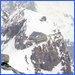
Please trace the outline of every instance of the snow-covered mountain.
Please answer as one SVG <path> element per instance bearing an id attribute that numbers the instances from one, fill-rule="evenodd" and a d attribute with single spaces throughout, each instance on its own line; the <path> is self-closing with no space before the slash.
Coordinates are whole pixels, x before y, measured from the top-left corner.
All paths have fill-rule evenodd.
<path id="1" fill-rule="evenodd" d="M 5 26 L 2 26 L 2 33 L 1 37 L 2 43 L 1 47 L 2 61 L 2 66 L 1 73 L 4 74 L 15 74 L 13 73 L 20 74 L 70 74 L 74 73 L 73 60 L 69 53 L 68 46 L 74 44 L 73 43 L 73 19 L 72 21 L 73 15 L 68 15 L 67 13 L 63 13 L 59 12 L 59 15 L 54 13 L 55 14 L 49 13 L 52 15 L 50 15 L 52 18 L 53 14 L 56 20 L 57 21 L 47 16 L 49 15 L 44 14 L 41 12 L 35 12 L 31 10 L 25 9 L 20 9 L 15 12 L 14 11 L 10 17 L 9 16 L 9 20 L 6 24 L 6 28 Z M 72 20 L 71 22 L 67 22 L 69 21 L 68 19 Z M 55 17 L 59 16 L 58 17 L 58 18 Z M 57 10 L 56 13 L 58 12 Z M 23 14 L 20 13 L 22 12 Z M 61 18 L 63 17 L 64 19 Z M 71 29 L 71 33 L 70 31 Z M 68 17 L 65 17 L 66 16 Z M 67 20 L 64 20 L 65 19 Z M 72 41 L 72 44 L 71 43 Z M 6 59 L 8 60 L 5 60 Z"/>

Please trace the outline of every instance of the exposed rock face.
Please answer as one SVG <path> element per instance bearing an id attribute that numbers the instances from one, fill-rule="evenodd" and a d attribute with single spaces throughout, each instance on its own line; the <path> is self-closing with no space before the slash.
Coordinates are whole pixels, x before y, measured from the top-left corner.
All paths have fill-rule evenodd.
<path id="1" fill-rule="evenodd" d="M 22 20 L 18 23 L 16 22 L 12 23 L 12 25 L 7 27 L 6 29 L 2 31 L 3 35 L 7 34 L 7 36 L 11 38 L 18 33 L 21 28 L 23 25 L 23 23 L 27 20 L 24 19 Z"/>
<path id="2" fill-rule="evenodd" d="M 42 21 L 46 21 L 46 19 L 47 21 L 46 16 L 44 16 L 39 20 Z"/>
<path id="3" fill-rule="evenodd" d="M 39 43 L 47 40 L 47 36 L 43 33 L 39 32 L 34 32 L 29 36 L 29 40 L 33 40 L 35 43 Z"/>
<path id="4" fill-rule="evenodd" d="M 29 38 L 26 35 L 24 30 L 18 33 L 17 36 L 15 37 L 15 48 L 17 48 L 17 49 L 24 49 L 27 48 L 33 45 L 33 43 L 36 43 L 37 44 L 43 42 L 47 40 L 47 36 L 44 34 L 40 32 L 34 32 L 30 35 Z M 23 42 L 26 41 L 26 43 Z M 28 39 L 28 40 L 27 40 Z M 26 40 L 27 40 L 27 41 Z"/>
<path id="5" fill-rule="evenodd" d="M 33 52 L 31 58 L 33 64 L 34 64 L 35 68 L 39 68 L 40 70 L 43 69 L 48 71 L 51 71 L 53 67 L 56 66 L 60 62 L 60 58 L 59 58 L 58 54 L 55 49 L 54 50 L 51 44 L 50 45 L 48 43 L 47 44 L 43 44 L 42 47 L 41 46 L 36 47 L 33 49 Z M 35 63 L 33 62 L 34 59 Z M 48 41 L 49 42 L 49 41 Z"/>
<path id="6" fill-rule="evenodd" d="M 65 67 L 62 68 L 63 74 L 72 74 L 73 72 L 71 70 L 71 65 L 70 67 L 71 61 L 70 57 L 67 51 L 66 53 L 65 51 L 65 55 L 62 55 L 61 59 L 63 60 L 62 63 L 62 65 Z"/>
<path id="7" fill-rule="evenodd" d="M 1 60 L 2 64 L 4 62 L 8 63 L 9 61 L 9 56 L 6 54 L 1 54 L 2 62 Z"/>
<path id="8" fill-rule="evenodd" d="M 12 25 L 7 27 L 7 28 L 2 30 L 2 33 L 4 37 L 6 34 L 7 38 L 4 43 L 6 43 L 18 33 L 23 25 L 23 23 L 27 20 L 24 19 L 22 20 L 18 23 L 17 22 L 12 24 Z"/>
<path id="9" fill-rule="evenodd" d="M 22 25 L 24 26 L 21 27 L 16 35 L 15 40 L 15 48 L 19 49 L 23 49 L 26 48 L 24 44 L 23 43 L 27 38 L 26 33 L 25 35 L 26 28 L 26 24 L 24 22 L 26 21 L 22 22 Z"/>
<path id="10" fill-rule="evenodd" d="M 39 32 L 35 32 L 35 31 L 29 36 L 30 37 L 26 36 L 25 30 L 26 32 L 26 28 L 22 27 L 21 27 L 16 35 L 14 34 L 11 38 L 15 35 L 15 39 L 14 37 L 15 42 L 14 47 L 15 45 L 16 50 L 26 50 L 24 49 L 31 47 L 29 46 L 34 46 L 33 51 L 32 49 L 32 54 L 30 56 L 30 61 L 31 61 L 33 65 L 35 70 L 35 74 L 39 74 L 39 73 L 41 74 L 42 73 L 41 70 L 50 71 L 52 71 L 55 66 L 57 66 L 61 61 L 63 68 L 61 69 L 63 73 L 63 74 L 67 74 L 67 73 L 71 74 L 72 73 L 70 64 L 71 64 L 70 58 L 68 54 L 67 52 L 66 54 L 66 49 L 65 42 L 61 33 L 59 32 L 52 34 L 49 36 L 46 35 L 46 34 Z M 8 66 L 9 57 L 4 55 L 2 55 L 2 61 L 3 63 L 1 64 L 3 68 L 4 69 L 9 70 L 13 70 L 11 66 L 9 64 Z M 25 55 L 25 63 L 26 61 L 28 65 L 29 63 L 27 59 L 29 57 Z M 14 70 L 16 74 L 17 73 L 21 73 L 18 71 Z M 35 46 L 34 44 L 35 42 Z"/>
<path id="11" fill-rule="evenodd" d="M 37 30 L 33 30 L 33 28 L 36 29 L 33 26 L 32 30 L 34 31 L 32 31 L 30 36 L 27 36 L 26 33 L 26 26 L 27 26 L 25 23 L 26 20 L 24 19 L 22 20 L 21 21 L 17 23 L 16 21 L 12 25 L 8 27 L 3 31 L 3 35 L 6 35 L 7 37 L 7 41 L 6 39 L 5 44 L 7 44 L 7 48 L 4 49 L 7 50 L 8 50 L 8 54 L 10 55 L 8 57 L 8 55 L 2 54 L 2 61 L 1 65 L 2 69 L 7 70 L 11 70 L 16 74 L 22 74 L 22 71 L 23 70 L 24 74 L 25 73 L 31 73 L 29 72 L 34 71 L 36 75 L 37 74 L 44 74 L 44 72 L 42 72 L 42 70 L 47 71 L 50 73 L 56 68 L 54 67 L 57 67 L 60 62 L 62 66 L 61 67 L 60 71 L 62 71 L 62 74 L 68 74 L 66 73 L 70 74 L 72 73 L 71 68 L 71 60 L 69 55 L 67 51 L 66 50 L 66 45 L 62 35 L 60 31 L 56 32 L 56 30 L 54 30 L 54 33 L 51 33 L 50 36 L 46 35 L 47 34 L 41 31 L 40 33 L 38 30 L 39 28 Z M 46 22 L 46 18 L 44 15 L 40 20 L 39 22 L 43 24 L 44 21 L 44 23 Z M 13 66 L 9 66 L 13 64 L 12 59 L 13 59 L 14 62 L 14 58 L 15 56 L 15 61 L 16 61 L 14 64 L 14 67 L 17 67 L 17 69 L 17 70 L 13 68 Z M 17 64 L 21 59 L 21 62 L 22 66 L 21 65 L 20 70 L 18 69 L 19 68 Z M 11 57 L 10 62 L 11 60 L 11 63 L 7 63 L 9 62 L 9 57 L 10 56 Z M 14 42 L 15 40 L 15 44 L 13 43 L 14 44 L 12 47 L 12 42 Z M 35 20 L 32 21 L 31 19 L 31 22 L 27 24 L 30 24 L 32 22 Z M 21 57 L 18 61 L 17 59 L 21 56 Z M 10 46 L 11 50 L 10 52 L 9 49 L 9 48 Z M 38 24 L 40 28 L 41 27 L 42 30 L 42 27 Z M 24 70 L 22 69 L 22 70 L 21 69 L 23 66 Z M 23 50 L 21 51 L 16 51 L 18 50 Z M 10 54 L 12 50 L 12 52 L 14 53 Z M 32 25 L 35 25 L 37 27 L 34 23 Z M 19 56 L 16 57 L 16 55 L 17 55 Z M 14 18 L 16 19 L 16 17 Z M 29 22 L 28 20 L 27 22 Z M 34 22 L 36 23 L 36 21 Z M 12 39 L 11 41 L 10 39 L 11 39 Z M 9 43 L 9 39 L 10 41 Z M 62 67 L 63 65 L 63 69 Z M 21 70 L 21 72 L 18 71 L 20 71 Z M 29 26 L 30 27 L 31 25 Z M 31 65 L 33 66 L 30 66 Z"/>
<path id="12" fill-rule="evenodd" d="M 26 34 L 24 32 L 23 30 L 23 32 L 19 32 L 15 38 L 15 48 L 20 49 L 25 49 L 26 47 L 23 43 L 27 38 Z"/>
<path id="13" fill-rule="evenodd" d="M 59 33 L 53 34 L 54 38 L 54 39 L 52 42 L 50 38 L 47 42 L 46 40 L 46 44 L 42 44 L 42 46 L 40 46 L 40 45 L 34 48 L 31 56 L 31 60 L 34 65 L 35 69 L 35 73 L 39 74 L 40 72 L 41 74 L 41 69 L 48 71 L 52 71 L 53 68 L 58 65 L 59 62 L 62 62 L 62 67 L 63 65 L 62 71 L 63 73 L 67 73 L 71 74 L 72 73 L 70 63 L 71 62 L 70 59 L 69 55 L 66 53 L 66 49 L 64 40 L 61 34 L 62 33 L 57 32 Z M 59 49 L 59 53 L 58 51 Z M 66 70 L 65 68 L 66 66 Z"/>

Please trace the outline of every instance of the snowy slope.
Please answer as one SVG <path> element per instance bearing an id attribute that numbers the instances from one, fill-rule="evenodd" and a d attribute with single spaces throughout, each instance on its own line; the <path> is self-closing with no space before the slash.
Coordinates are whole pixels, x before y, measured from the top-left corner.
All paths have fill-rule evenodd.
<path id="1" fill-rule="evenodd" d="M 30 56 L 32 55 L 32 51 L 35 46 L 32 46 L 26 49 L 22 50 L 17 50 L 14 46 L 14 38 L 8 42 L 8 45 L 2 53 L 4 54 L 8 54 L 10 58 L 9 63 L 7 64 L 9 64 L 14 68 L 21 72 L 23 72 L 27 74 L 34 74 L 35 72 L 35 70 L 33 69 L 35 69 L 32 63 L 31 62 Z M 61 75 L 62 71 L 61 73 L 62 66 L 60 62 L 58 65 L 54 67 L 52 71 L 48 72 L 50 71 L 41 70 L 42 73 L 47 74 L 57 74 L 59 72 Z M 10 71 L 1 70 L 1 73 L 4 74 L 9 74 L 7 73 L 11 74 L 9 73 L 14 74 L 12 73 L 14 72 Z M 26 54 L 27 58 L 28 63 L 25 61 L 25 56 Z M 41 45 L 40 43 L 39 45 Z M 42 42 L 42 44 L 43 44 L 43 43 Z"/>
<path id="2" fill-rule="evenodd" d="M 35 72 L 35 68 L 32 62 L 31 63 L 31 58 L 30 58 L 32 54 L 32 51 L 34 48 L 35 47 L 41 46 L 41 48 L 43 44 L 47 44 L 45 43 L 47 42 L 49 38 L 48 36 L 53 34 L 54 32 L 52 31 L 56 29 L 57 30 L 59 29 L 60 30 L 62 34 L 64 39 L 66 40 L 70 40 L 70 42 L 73 42 L 74 40 L 74 35 L 73 30 L 74 32 L 74 28 L 73 26 L 75 25 L 71 26 L 72 23 L 73 25 L 73 19 L 72 21 L 73 15 L 73 11 L 71 8 L 72 12 L 70 10 L 66 4 L 64 6 L 63 3 L 58 2 L 60 3 L 58 5 L 57 2 L 55 4 L 51 3 L 47 3 L 46 1 L 47 4 L 46 5 L 47 7 L 44 6 L 45 3 L 43 2 L 42 4 L 40 1 L 40 3 L 36 1 L 36 2 L 38 6 L 37 10 L 39 11 L 37 12 L 36 12 L 29 10 L 25 9 L 27 10 L 24 10 L 24 16 L 23 18 L 27 19 L 27 20 L 21 29 L 23 29 L 23 28 L 26 24 L 27 28 L 27 31 L 26 29 L 25 33 L 28 38 L 34 31 L 39 32 L 46 34 L 47 38 L 47 41 L 43 42 L 39 44 L 35 44 L 35 43 L 31 46 L 22 50 L 20 50 L 16 49 L 14 45 L 15 45 L 15 37 L 18 35 L 16 35 L 11 39 L 10 39 L 8 43 L 4 44 L 1 45 L 2 49 L 2 52 L 0 53 L 4 54 L 8 54 L 10 58 L 9 63 L 7 64 L 9 64 L 15 69 L 21 72 L 28 74 L 34 74 Z M 55 74 L 59 73 L 62 74 L 61 68 L 62 70 L 63 66 L 61 64 L 61 63 L 60 61 L 59 64 L 53 67 L 52 71 L 48 71 L 41 69 L 41 72 L 44 74 Z M 45 15 L 47 19 L 48 20 L 43 22 L 39 20 Z M 7 73 L 8 75 L 8 73 L 11 74 L 9 73 L 13 74 L 13 72 L 9 71 L 11 72 L 8 72 L 2 69 L 1 72 L 3 74 Z M 61 53 L 59 49 L 60 48 L 57 48 L 59 57 L 61 57 Z M 9 18 L 11 19 L 14 17 L 12 16 L 18 12 L 20 11 L 18 9 L 17 11 L 13 13 L 13 15 Z M 4 38 L 2 35 L 1 39 L 3 40 L 6 40 L 7 36 L 5 34 Z M 27 60 L 25 60 L 25 56 L 27 56 Z M 68 17 L 63 16 L 66 15 L 66 13 Z M 27 38 L 25 42 L 27 42 L 28 39 Z M 58 8 L 61 6 L 63 8 Z M 65 6 L 66 8 L 64 11 Z M 60 9 L 59 10 L 59 11 L 56 10 Z M 67 8 L 68 10 L 68 11 L 66 10 Z M 70 7 L 72 8 L 71 5 Z M 53 38 L 52 41 L 54 40 Z M 71 67 L 73 68 L 72 65 Z M 40 6 L 41 5 L 43 6 Z M 49 7 L 51 8 L 48 8 Z M 44 10 L 45 9 L 47 10 Z M 34 62 L 35 64 L 35 61 Z"/>
<path id="3" fill-rule="evenodd" d="M 74 30 L 74 21 L 73 22 L 74 14 L 74 5 L 73 1 L 64 2 L 62 1 L 58 1 L 60 2 L 56 1 L 52 2 L 53 1 L 48 2 L 50 1 L 44 2 L 46 1 L 41 2 L 40 0 L 40 2 L 36 1 L 35 2 L 37 5 L 38 12 L 44 15 L 46 15 L 49 20 L 50 21 L 51 21 L 56 25 L 58 29 L 60 29 L 62 34 L 63 34 L 65 40 L 69 40 L 68 39 L 73 42 L 74 40 L 74 32 L 73 34 Z M 73 25 L 73 26 L 71 25 L 72 23 Z"/>
<path id="4" fill-rule="evenodd" d="M 11 66 L 13 66 L 13 68 L 17 69 L 18 71 L 24 72 L 24 73 L 34 73 L 34 69 L 32 64 L 30 60 L 30 56 L 31 56 L 31 51 L 33 47 L 30 48 L 31 49 L 21 50 L 20 51 L 15 49 L 15 47 L 14 47 L 14 38 L 12 40 L 9 41 L 8 46 L 5 48 L 5 50 L 2 52 L 3 54 L 8 54 L 10 58 L 9 63 Z M 28 62 L 30 62 L 29 65 L 25 62 L 25 55 L 27 55 L 28 58 L 27 60 L 28 60 Z M 27 72 L 27 67 L 29 70 L 28 70 L 28 72 Z M 28 68 L 28 66 L 30 67 Z M 16 66 L 15 65 L 16 65 Z M 32 65 L 32 66 L 31 65 Z M 31 68 L 30 68 L 31 67 Z M 30 69 L 31 69 L 31 70 Z"/>
<path id="5" fill-rule="evenodd" d="M 25 16 L 24 16 L 27 20 L 27 29 L 26 33 L 28 37 L 33 31 L 41 32 L 44 33 L 48 35 L 52 33 L 52 30 L 56 29 L 55 28 L 55 27 L 51 21 L 41 22 L 40 20 L 42 16 L 42 14 L 40 17 L 40 14 L 36 12 L 34 12 L 30 10 L 25 10 Z M 33 14 L 32 15 L 32 13 L 33 13 Z"/>
<path id="6" fill-rule="evenodd" d="M 30 56 L 32 55 L 32 51 L 31 50 L 36 46 L 34 45 L 26 49 L 22 50 L 17 50 L 14 46 L 15 41 L 14 37 L 15 39 L 15 35 L 6 45 L 6 48 L 1 52 L 4 54 L 8 54 L 10 58 L 9 63 L 12 67 L 13 65 L 13 68 L 17 69 L 19 71 L 23 72 L 27 74 L 31 74 L 35 73 L 33 64 L 31 62 Z M 51 22 L 50 21 L 50 25 L 48 22 L 44 22 L 44 23 L 40 21 L 40 20 L 41 17 L 36 15 L 40 15 L 37 13 L 29 10 L 25 10 L 25 17 L 24 15 L 25 19 L 27 19 L 26 25 L 27 25 L 26 35 L 28 36 L 34 31 L 40 32 L 44 33 L 48 35 L 51 33 L 52 33 L 52 29 L 54 29 L 54 28 Z M 27 60 L 29 64 L 27 64 L 27 62 L 25 60 L 25 54 L 27 56 Z M 6 36 L 4 39 L 4 41 L 6 37 L 7 38 Z M 35 15 L 34 17 L 32 16 Z M 3 74 L 3 69 L 2 72 Z M 2 38 L 3 40 L 3 37 Z"/>

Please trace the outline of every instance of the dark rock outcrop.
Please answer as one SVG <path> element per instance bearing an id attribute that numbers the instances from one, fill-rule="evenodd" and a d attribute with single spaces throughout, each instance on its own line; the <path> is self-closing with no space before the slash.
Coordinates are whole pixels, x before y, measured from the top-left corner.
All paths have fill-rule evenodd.
<path id="1" fill-rule="evenodd" d="M 9 61 L 9 56 L 6 54 L 1 54 L 1 58 L 2 62 L 1 60 L 2 64 L 4 62 L 8 63 Z"/>
<path id="2" fill-rule="evenodd" d="M 48 46 L 47 44 L 43 44 L 45 45 L 42 45 L 42 49 L 41 46 L 35 47 L 33 50 L 31 57 L 32 63 L 33 63 L 35 68 L 39 68 L 40 70 L 43 69 L 49 71 L 51 71 L 53 67 L 57 65 L 60 61 L 60 59 L 57 52 L 53 49 L 52 50 L 51 46 Z M 36 62 L 35 64 L 33 61 L 33 60 Z M 49 47 L 49 48 L 48 49 L 48 47 Z"/>
<path id="3" fill-rule="evenodd" d="M 26 34 L 23 32 L 19 32 L 17 36 L 15 38 L 15 48 L 19 50 L 20 49 L 25 49 L 26 47 L 23 43 L 27 38 Z"/>
<path id="4" fill-rule="evenodd" d="M 6 29 L 2 29 L 2 35 L 5 36 L 6 34 L 7 37 L 4 43 L 6 43 L 17 34 L 18 34 L 18 33 L 23 25 L 23 23 L 27 20 L 24 19 L 22 20 L 18 23 L 17 22 L 12 24 L 13 25 L 8 26 Z"/>
<path id="5" fill-rule="evenodd" d="M 47 16 L 43 16 L 40 20 L 41 22 L 42 20 L 42 22 L 47 20 L 46 17 Z"/>
<path id="6" fill-rule="evenodd" d="M 39 43 L 43 42 L 47 40 L 47 36 L 43 33 L 39 32 L 35 32 L 35 31 L 29 36 L 29 40 L 33 40 L 35 43 Z"/>
<path id="7" fill-rule="evenodd" d="M 66 52 L 65 42 L 62 35 L 60 34 L 62 33 L 58 33 L 51 35 L 54 36 L 54 40 L 52 41 L 51 42 L 51 38 L 47 41 L 46 42 L 44 45 L 43 43 L 41 47 L 40 45 L 34 48 L 32 52 L 31 58 L 31 62 L 32 62 L 35 68 L 35 73 L 39 74 L 40 72 L 41 74 L 41 69 L 48 71 L 53 71 L 51 70 L 55 67 L 53 66 L 57 66 L 59 63 L 60 61 L 62 64 L 62 66 L 66 66 L 62 68 L 63 74 L 68 74 L 66 73 L 71 74 L 72 73 L 70 64 L 71 62 L 70 63 L 70 58 L 68 54 Z M 59 56 L 58 49 L 58 47 L 61 55 L 62 56 Z M 63 59 L 64 61 L 65 62 L 62 61 Z"/>
<path id="8" fill-rule="evenodd" d="M 68 50 L 67 53 L 66 51 L 64 56 L 63 54 L 61 59 L 63 60 L 62 63 L 63 67 L 64 66 L 61 70 L 62 70 L 63 74 L 73 74 L 72 70 L 71 69 L 71 59 L 69 55 L 69 54 Z"/>
<path id="9" fill-rule="evenodd" d="M 5 29 L 2 30 L 3 35 L 5 35 L 5 34 L 9 37 L 11 38 L 18 33 L 21 28 L 23 25 L 23 23 L 27 20 L 24 19 L 22 20 L 18 23 L 17 22 L 13 23 L 11 24 L 13 25 L 10 25 Z"/>

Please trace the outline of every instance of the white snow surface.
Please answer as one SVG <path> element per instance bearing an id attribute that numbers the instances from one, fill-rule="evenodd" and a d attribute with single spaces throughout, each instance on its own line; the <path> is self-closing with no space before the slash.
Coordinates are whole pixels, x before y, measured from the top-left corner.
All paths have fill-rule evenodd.
<path id="1" fill-rule="evenodd" d="M 51 31 L 55 29 L 55 27 L 51 21 L 41 22 L 40 20 L 42 16 L 39 16 L 41 15 L 37 12 L 34 12 L 30 10 L 25 10 L 24 14 L 25 12 L 25 16 L 24 16 L 27 20 L 27 28 L 26 35 L 28 36 L 34 31 L 41 32 L 48 35 L 52 33 L 53 32 Z"/>
<path id="2" fill-rule="evenodd" d="M 69 40 L 73 42 L 74 42 L 74 22 L 72 18 L 74 18 L 74 2 L 72 1 L 65 2 L 67 1 L 63 2 L 65 1 L 45 1 L 41 2 L 43 1 L 38 2 L 40 1 L 35 1 L 35 2 L 37 5 L 37 9 L 40 14 L 45 15 L 46 15 L 49 21 L 53 22 L 58 29 L 60 29 L 61 32 L 64 37 L 65 40 Z M 73 26 L 70 25 L 73 24 Z"/>
<path id="3" fill-rule="evenodd" d="M 21 72 L 23 72 L 27 74 L 34 74 L 34 68 L 32 63 L 31 62 L 30 57 L 32 53 L 31 51 L 33 48 L 33 46 L 24 50 L 17 50 L 14 46 L 14 38 L 8 42 L 8 45 L 2 53 L 4 54 L 8 54 L 10 58 L 9 63 L 11 66 Z M 25 55 L 27 55 L 27 60 L 29 63 L 28 65 L 26 61 L 25 63 Z M 28 67 L 28 71 L 27 69 Z"/>
<path id="4" fill-rule="evenodd" d="M 1 74 L 14 74 L 12 71 L 8 70 L 9 71 L 1 69 Z"/>

